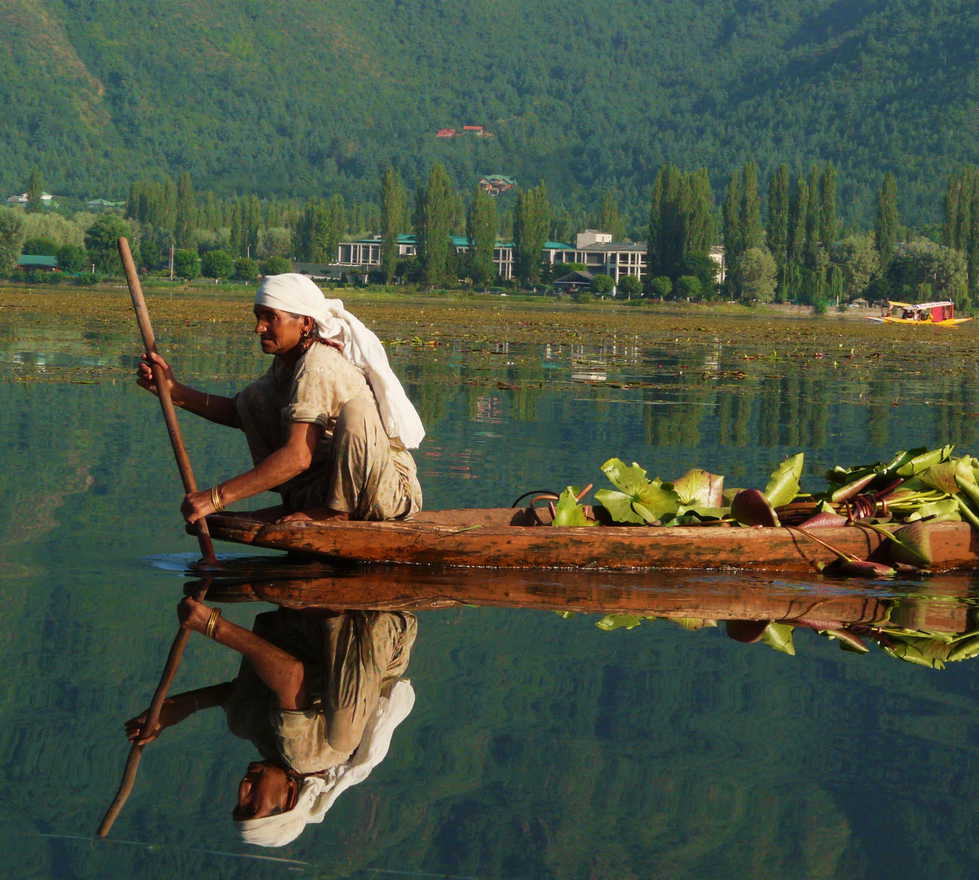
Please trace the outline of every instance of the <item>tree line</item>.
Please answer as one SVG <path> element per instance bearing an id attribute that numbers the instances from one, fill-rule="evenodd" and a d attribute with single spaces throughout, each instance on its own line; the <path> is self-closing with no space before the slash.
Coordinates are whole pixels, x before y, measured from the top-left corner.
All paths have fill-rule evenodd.
<path id="1" fill-rule="evenodd" d="M 514 278 L 521 287 L 534 288 L 577 265 L 546 266 L 540 256 L 547 240 L 571 242 L 575 232 L 588 226 L 612 233 L 617 242 L 630 236 L 646 241 L 647 272 L 642 288 L 626 280 L 625 291 L 660 298 L 799 303 L 819 309 L 860 298 L 920 300 L 951 298 L 960 309 L 979 304 L 979 167 L 963 166 L 948 177 L 939 234 L 930 238 L 901 226 L 896 178 L 888 171 L 880 181 L 873 229 L 846 227 L 840 218 L 839 173 L 831 163 L 817 163 L 795 176 L 783 163 L 762 184 L 756 163 L 749 161 L 731 173 L 719 204 L 713 193 L 709 169 L 683 170 L 672 164 L 661 166 L 652 182 L 645 225 L 630 229 L 626 218 L 638 212 L 613 190 L 602 190 L 591 213 L 575 213 L 551 200 L 543 182 L 499 199 L 477 186 L 464 198 L 441 163 L 433 163 L 423 184 L 412 195 L 393 166 L 382 170 L 377 202 L 347 203 L 340 194 L 305 201 L 260 199 L 254 194 L 221 199 L 212 192 L 196 193 L 190 175 L 132 182 L 123 215 L 78 213 L 70 218 L 40 207 L 41 182 L 36 172 L 30 178 L 28 211 L 4 210 L 0 216 L 0 268 L 8 272 L 21 252 L 56 255 L 63 269 L 118 272 L 115 239 L 124 234 L 134 243 L 141 265 L 151 271 L 171 270 L 179 277 L 205 276 L 249 281 L 261 274 L 288 271 L 293 262 L 330 263 L 344 237 L 380 236 L 381 264 L 372 276 L 380 282 L 413 282 L 430 288 L 500 283 L 493 253 L 501 238 L 512 244 Z M 399 235 L 414 233 L 417 255 L 408 259 L 399 256 Z M 467 248 L 459 254 L 451 236 L 465 236 Z M 722 245 L 725 273 L 721 282 L 716 258 Z"/>

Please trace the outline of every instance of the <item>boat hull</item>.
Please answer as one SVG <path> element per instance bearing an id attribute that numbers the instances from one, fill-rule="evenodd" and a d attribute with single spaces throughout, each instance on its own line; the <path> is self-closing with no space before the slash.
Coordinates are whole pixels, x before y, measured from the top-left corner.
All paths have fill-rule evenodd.
<path id="1" fill-rule="evenodd" d="M 837 559 L 832 551 L 790 528 L 688 527 L 557 527 L 529 525 L 526 511 L 505 508 L 428 511 L 408 521 L 365 522 L 343 521 L 272 523 L 258 521 L 245 514 L 222 514 L 207 518 L 211 535 L 215 539 L 315 556 L 335 562 L 500 569 L 565 569 L 611 571 L 632 571 L 656 569 L 697 570 L 726 569 L 797 572 L 811 572 Z M 973 569 L 979 566 L 979 536 L 967 523 L 943 522 L 930 525 L 934 570 Z M 885 540 L 877 531 L 855 525 L 818 530 L 818 537 L 838 550 L 862 559 L 886 559 Z"/>

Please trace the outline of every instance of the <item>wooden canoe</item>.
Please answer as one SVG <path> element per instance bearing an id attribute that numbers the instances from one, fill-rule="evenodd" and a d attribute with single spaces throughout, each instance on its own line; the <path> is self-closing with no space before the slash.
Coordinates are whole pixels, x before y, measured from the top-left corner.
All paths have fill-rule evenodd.
<path id="1" fill-rule="evenodd" d="M 333 562 L 498 569 L 563 569 L 613 571 L 729 569 L 810 573 L 837 559 L 834 553 L 794 529 L 757 527 L 553 527 L 534 524 L 528 509 L 488 508 L 421 512 L 410 520 L 377 522 L 341 521 L 267 523 L 245 513 L 212 515 L 207 519 L 213 539 L 316 556 Z M 934 570 L 974 569 L 979 567 L 979 534 L 964 522 L 940 522 L 929 525 Z M 851 525 L 818 529 L 817 536 L 840 551 L 864 559 L 886 560 L 891 543 L 871 528 Z"/>

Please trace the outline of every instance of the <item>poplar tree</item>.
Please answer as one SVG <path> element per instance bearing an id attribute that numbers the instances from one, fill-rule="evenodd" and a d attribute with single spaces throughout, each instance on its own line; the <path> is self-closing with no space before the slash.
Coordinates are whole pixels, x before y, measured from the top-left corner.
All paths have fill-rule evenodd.
<path id="1" fill-rule="evenodd" d="M 707 168 L 702 168 L 687 175 L 686 184 L 687 192 L 685 202 L 683 260 L 684 264 L 691 258 L 708 256 L 714 237 L 714 202 Z"/>
<path id="2" fill-rule="evenodd" d="M 807 181 L 800 175 L 797 179 L 790 205 L 788 252 L 789 261 L 801 266 L 804 261 L 806 252 L 806 231 L 808 226 L 809 206 L 809 187 Z"/>
<path id="3" fill-rule="evenodd" d="M 174 236 L 176 246 L 180 248 L 188 248 L 193 246 L 194 231 L 197 225 L 197 206 L 190 173 L 185 171 L 181 173 L 177 183 L 176 204 L 176 214 Z"/>
<path id="4" fill-rule="evenodd" d="M 620 199 L 618 193 L 611 189 L 606 189 L 602 195 L 601 203 L 596 225 L 598 229 L 611 234 L 614 241 L 621 241 L 625 236 L 625 225 L 622 218 L 619 206 Z"/>
<path id="5" fill-rule="evenodd" d="M 176 188 L 172 179 L 168 176 L 164 179 L 155 218 L 152 223 L 172 236 L 175 228 L 177 208 Z"/>
<path id="6" fill-rule="evenodd" d="M 786 284 L 786 294 L 794 301 L 803 301 L 803 268 L 807 251 L 807 231 L 810 205 L 810 196 L 808 183 L 803 176 L 799 175 L 792 193 L 789 215 L 789 233 L 787 245 Z"/>
<path id="7" fill-rule="evenodd" d="M 965 250 L 967 265 L 968 290 L 972 305 L 979 304 L 979 168 L 971 166 L 969 172 L 971 182 L 970 189 L 968 235 Z"/>
<path id="8" fill-rule="evenodd" d="M 513 224 L 514 246 L 514 267 L 518 278 L 525 285 L 533 285 L 540 281 L 542 265 L 542 252 L 547 239 L 550 222 L 550 208 L 548 203 L 544 184 L 540 183 L 537 187 L 521 191 L 518 195 Z"/>
<path id="9" fill-rule="evenodd" d="M 469 274 L 475 284 L 484 285 L 495 278 L 496 270 L 493 259 L 496 240 L 497 216 L 495 198 L 477 185 L 474 192 L 467 221 L 467 235 L 469 240 L 468 267 Z"/>
<path id="10" fill-rule="evenodd" d="M 750 249 L 763 248 L 764 233 L 761 221 L 757 177 L 757 167 L 753 161 L 749 161 L 738 171 L 733 174 L 729 182 L 723 207 L 725 260 L 728 267 L 727 282 L 730 294 L 737 299 L 741 297 L 739 266 L 743 254 Z"/>
<path id="11" fill-rule="evenodd" d="M 721 215 L 724 222 L 724 260 L 729 267 L 733 267 L 737 261 L 738 256 L 744 249 L 744 237 L 741 230 L 741 210 L 743 182 L 742 172 L 740 168 L 731 175 L 727 183 L 727 188 L 724 192 L 724 203 L 721 209 Z"/>
<path id="12" fill-rule="evenodd" d="M 979 167 L 968 166 L 950 176 L 945 197 L 945 216 L 943 226 L 943 242 L 949 247 L 961 252 L 966 260 L 967 294 L 971 302 L 979 302 Z"/>
<path id="13" fill-rule="evenodd" d="M 775 301 L 784 302 L 787 297 L 786 281 L 787 275 L 786 270 L 788 255 L 790 208 L 790 173 L 787 165 L 781 164 L 771 177 L 768 188 L 768 221 L 766 231 L 767 246 L 776 263 L 776 282 Z"/>
<path id="14" fill-rule="evenodd" d="M 326 245 L 330 236 L 330 217 L 326 204 L 320 199 L 314 199 L 307 202 L 294 230 L 294 249 L 299 260 L 306 262 L 326 262 L 330 259 Z"/>
<path id="15" fill-rule="evenodd" d="M 647 288 L 654 278 L 664 275 L 661 263 L 660 250 L 660 231 L 662 220 L 662 211 L 664 180 L 665 172 L 662 166 L 657 173 L 651 192 L 647 239 Z"/>
<path id="16" fill-rule="evenodd" d="M 761 247 L 764 241 L 764 233 L 761 221 L 760 204 L 757 167 L 754 161 L 749 161 L 744 166 L 742 173 L 741 201 L 739 209 L 740 237 L 742 245 L 742 250 Z"/>
<path id="17" fill-rule="evenodd" d="M 392 166 L 388 166 L 383 173 L 381 199 L 381 230 L 382 234 L 381 257 L 382 270 L 385 280 L 389 283 L 394 279 L 399 258 L 398 236 L 405 228 L 406 192 L 399 175 Z"/>
<path id="18" fill-rule="evenodd" d="M 809 209 L 806 220 L 804 261 L 807 268 L 813 271 L 818 263 L 818 255 L 821 244 L 820 234 L 822 229 L 821 204 L 821 172 L 818 166 L 813 165 L 810 169 L 808 181 L 809 203 Z"/>
<path id="19" fill-rule="evenodd" d="M 336 262 L 338 258 L 338 245 L 347 230 L 347 215 L 345 201 L 342 194 L 336 193 L 331 198 L 328 204 L 328 223 L 325 240 L 321 244 L 326 253 L 327 262 Z"/>
<path id="20" fill-rule="evenodd" d="M 30 212 L 40 210 L 43 204 L 42 200 L 43 190 L 43 180 L 38 169 L 34 168 L 31 172 L 29 178 L 26 191 L 27 201 L 26 209 Z"/>
<path id="21" fill-rule="evenodd" d="M 895 251 L 899 218 L 897 204 L 896 181 L 892 173 L 888 172 L 884 176 L 878 197 L 875 227 L 876 242 L 881 276 L 886 276 L 887 269 L 893 257 Z"/>
<path id="22" fill-rule="evenodd" d="M 452 225 L 457 211 L 457 197 L 446 170 L 442 164 L 437 163 L 432 166 L 426 184 L 417 191 L 414 221 L 418 258 L 421 268 L 421 276 L 424 284 L 431 287 L 445 284 L 448 280 Z"/>
<path id="23" fill-rule="evenodd" d="M 839 225 L 837 214 L 837 173 L 835 168 L 830 162 L 823 167 L 820 177 L 820 186 L 819 237 L 821 245 L 828 253 L 837 237 Z"/>

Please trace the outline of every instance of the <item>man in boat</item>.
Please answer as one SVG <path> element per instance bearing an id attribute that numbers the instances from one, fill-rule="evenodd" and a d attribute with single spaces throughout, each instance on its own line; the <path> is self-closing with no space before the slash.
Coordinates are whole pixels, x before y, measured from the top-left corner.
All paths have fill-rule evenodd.
<path id="1" fill-rule="evenodd" d="M 283 609 L 258 615 L 252 632 L 222 618 L 219 610 L 187 597 L 177 606 L 181 626 L 208 636 L 243 655 L 238 675 L 235 680 L 179 694 L 165 701 L 157 728 L 145 733 L 146 712 L 124 723 L 129 741 L 149 744 L 162 732 L 200 709 L 223 706 L 231 732 L 254 743 L 263 760 L 250 763 L 239 785 L 233 817 L 245 842 L 259 846 L 283 846 L 298 837 L 309 823 L 321 822 L 341 792 L 363 780 L 387 753 L 394 728 L 406 717 L 415 702 L 411 683 L 404 678 L 418 626 L 411 613 L 358 611 L 314 612 Z"/>
<path id="2" fill-rule="evenodd" d="M 266 517 L 279 520 L 340 518 L 360 520 L 401 519 L 421 509 L 422 495 L 410 449 L 418 447 L 425 434 L 420 419 L 389 364 L 378 337 L 343 307 L 341 300 L 329 300 L 307 276 L 290 273 L 266 277 L 259 286 L 253 307 L 262 351 L 274 356 L 269 371 L 232 398 L 203 392 L 177 382 L 169 365 L 159 354 L 143 355 L 136 377 L 139 385 L 157 394 L 151 363 L 160 367 L 174 404 L 218 424 L 241 429 L 247 438 L 254 468 L 208 488 L 185 495 L 181 510 L 189 524 L 230 504 L 270 489 L 282 494 L 283 506 L 260 512 Z"/>

